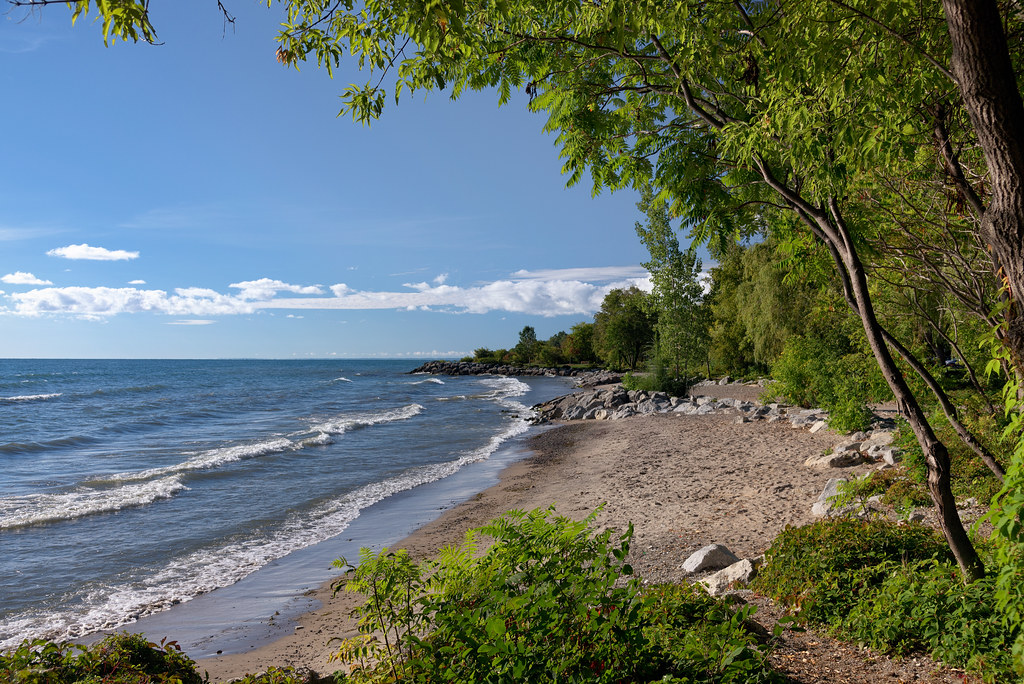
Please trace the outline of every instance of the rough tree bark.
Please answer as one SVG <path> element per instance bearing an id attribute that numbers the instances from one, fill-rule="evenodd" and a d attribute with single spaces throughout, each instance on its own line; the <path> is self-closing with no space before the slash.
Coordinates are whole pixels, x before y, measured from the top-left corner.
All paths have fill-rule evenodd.
<path id="1" fill-rule="evenodd" d="M 942 0 L 952 46 L 951 67 L 987 164 L 991 193 L 989 202 L 981 218 L 980 234 L 990 250 L 997 274 L 1008 287 L 1011 303 L 1007 318 L 1008 329 L 1005 340 L 1018 376 L 1024 371 L 1024 273 L 1024 108 L 997 4 L 994 0 Z"/>

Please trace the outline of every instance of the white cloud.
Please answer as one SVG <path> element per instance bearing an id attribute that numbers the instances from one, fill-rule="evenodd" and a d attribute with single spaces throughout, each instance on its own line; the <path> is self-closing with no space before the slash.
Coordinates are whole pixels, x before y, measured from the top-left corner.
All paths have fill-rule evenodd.
<path id="1" fill-rule="evenodd" d="M 339 283 L 331 286 L 329 288 L 333 294 L 337 297 L 341 297 L 346 294 L 354 291 L 347 285 L 343 283 Z"/>
<path id="2" fill-rule="evenodd" d="M 175 289 L 172 293 L 157 289 L 90 287 L 40 288 L 4 296 L 10 304 L 0 312 L 25 316 L 67 315 L 100 319 L 118 314 L 153 313 L 179 317 L 207 318 L 212 316 L 249 314 L 262 310 L 399 310 L 481 314 L 494 311 L 544 316 L 573 315 L 590 315 L 599 309 L 605 295 L 612 289 L 636 286 L 649 291 L 651 287 L 649 275 L 627 266 L 623 271 L 637 276 L 609 282 L 587 282 L 577 279 L 543 278 L 539 272 L 530 273 L 530 277 L 520 277 L 466 287 L 446 284 L 446 278 L 434 278 L 434 285 L 425 282 L 405 285 L 413 291 L 359 291 L 342 282 L 328 287 L 334 297 L 276 297 L 283 292 L 300 295 L 325 294 L 321 285 L 302 286 L 267 278 L 230 284 L 238 294 L 224 294 L 210 288 L 188 287 Z M 586 269 L 605 276 L 618 271 L 614 269 Z M 175 325 L 194 325 L 209 324 L 179 320 Z M 561 275 L 564 271 L 550 271 L 550 275 Z"/>
<path id="3" fill-rule="evenodd" d="M 0 281 L 8 284 L 29 285 L 52 285 L 51 281 L 41 279 L 30 273 L 17 271 L 0 277 Z"/>
<path id="4" fill-rule="evenodd" d="M 650 277 L 643 271 L 644 277 L 637 277 L 598 285 L 577 280 L 543 280 L 539 278 L 520 280 L 503 280 L 473 287 L 460 287 L 442 284 L 433 287 L 427 283 L 408 283 L 404 285 L 415 292 L 375 292 L 357 291 L 344 284 L 330 286 L 336 298 L 282 299 L 267 300 L 254 304 L 259 308 L 359 310 L 377 309 L 432 310 L 437 309 L 465 313 L 486 313 L 492 311 L 503 311 L 545 316 L 570 315 L 590 315 L 599 309 L 605 295 L 612 289 L 634 286 L 650 291 Z"/>
<path id="5" fill-rule="evenodd" d="M 278 280 L 266 278 L 230 284 L 229 287 L 242 290 L 238 295 L 241 299 L 263 301 L 271 299 L 279 292 L 289 292 L 297 294 L 323 294 L 323 289 L 320 285 L 306 286 L 291 285 Z"/>
<path id="6" fill-rule="evenodd" d="M 145 285 L 147 281 L 139 279 L 138 279 L 127 282 L 129 285 L 133 285 L 137 286 L 140 285 Z"/>
<path id="7" fill-rule="evenodd" d="M 185 320 L 179 320 L 166 323 L 169 325 L 192 326 L 202 326 L 215 324 L 217 321 L 205 319 L 187 319 Z"/>
<path id="8" fill-rule="evenodd" d="M 79 245 L 70 245 L 50 250 L 46 254 L 48 255 L 77 260 L 93 260 L 106 261 L 129 260 L 139 258 L 139 252 L 134 252 L 122 250 L 110 250 L 100 247 L 94 247 L 84 243 Z"/>
<path id="9" fill-rule="evenodd" d="M 438 285 L 441 285 L 445 283 L 449 276 L 448 273 L 442 273 L 435 278 L 433 282 Z"/>
<path id="10" fill-rule="evenodd" d="M 616 266 L 614 267 L 600 267 L 538 270 L 536 271 L 520 270 L 511 274 L 514 279 L 521 280 L 577 280 L 593 282 L 601 282 L 625 280 L 646 277 L 649 273 L 641 266 Z"/>
<path id="11" fill-rule="evenodd" d="M 62 288 L 45 288 L 7 295 L 14 305 L 11 312 L 18 315 L 34 317 L 49 314 L 70 315 L 82 317 L 109 316 L 126 313 L 143 313 L 148 312 L 179 316 L 203 316 L 251 313 L 255 310 L 250 303 L 210 290 L 191 288 L 178 290 L 173 296 L 162 290 L 143 290 L 134 288 L 82 287 L 66 287 Z"/>

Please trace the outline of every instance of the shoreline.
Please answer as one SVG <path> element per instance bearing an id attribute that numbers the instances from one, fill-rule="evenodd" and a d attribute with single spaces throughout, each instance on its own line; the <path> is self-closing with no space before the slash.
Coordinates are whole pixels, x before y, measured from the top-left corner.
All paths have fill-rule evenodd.
<path id="1" fill-rule="evenodd" d="M 680 582 L 686 577 L 681 565 L 689 554 L 708 543 L 723 543 L 743 558 L 760 555 L 783 526 L 812 522 L 811 507 L 831 473 L 805 467 L 804 460 L 831 446 L 838 437 L 827 431 L 813 434 L 784 425 L 757 423 L 736 424 L 734 414 L 708 416 L 640 416 L 618 421 L 589 421 L 568 423 L 528 438 L 523 446 L 533 453 L 504 467 L 497 483 L 457 505 L 389 547 L 406 549 L 416 558 L 429 556 L 445 545 L 460 542 L 466 530 L 482 525 L 511 508 L 530 509 L 555 504 L 558 514 L 581 519 L 604 502 L 597 526 L 623 529 L 631 521 L 635 526 L 630 562 L 646 582 Z M 221 682 L 276 666 L 308 668 L 324 676 L 339 668 L 327 658 L 337 647 L 328 641 L 356 635 L 354 621 L 348 616 L 360 597 L 344 592 L 333 598 L 329 581 L 303 597 L 315 608 L 299 616 L 291 633 L 243 652 L 198 660 L 199 670 L 208 672 L 212 682 Z M 729 394 L 754 390 L 733 385 Z M 863 467 L 848 470 L 858 474 Z"/>

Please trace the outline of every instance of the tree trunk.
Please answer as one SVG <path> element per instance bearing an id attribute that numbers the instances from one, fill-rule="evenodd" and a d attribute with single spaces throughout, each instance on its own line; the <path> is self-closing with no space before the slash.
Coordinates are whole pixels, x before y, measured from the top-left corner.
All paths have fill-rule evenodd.
<path id="1" fill-rule="evenodd" d="M 1024 368 L 1024 313 L 1021 299 L 1024 295 L 1024 103 L 1021 98 L 997 4 L 994 0 L 944 0 L 943 4 L 952 45 L 951 66 L 987 164 L 992 196 L 981 218 L 980 236 L 989 247 L 997 275 L 1008 287 L 1012 304 L 1007 316 L 1007 334 L 1005 338 L 1018 378 Z"/>
<path id="2" fill-rule="evenodd" d="M 890 354 L 872 306 L 864 269 L 848 238 L 839 251 L 850 282 L 868 342 L 883 374 L 893 393 L 900 413 L 907 419 L 924 453 L 928 472 L 928 485 L 932 500 L 937 510 L 942 531 L 967 581 L 972 582 L 984 576 L 984 567 L 964 528 L 956 507 L 950 484 L 950 462 L 947 448 L 937 437 Z"/>

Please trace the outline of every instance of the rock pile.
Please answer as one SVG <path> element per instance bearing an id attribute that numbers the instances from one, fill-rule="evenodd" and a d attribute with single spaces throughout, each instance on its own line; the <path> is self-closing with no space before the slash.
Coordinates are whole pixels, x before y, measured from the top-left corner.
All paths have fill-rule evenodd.
<path id="1" fill-rule="evenodd" d="M 742 588 L 754 579 L 763 561 L 763 557 L 752 559 L 740 559 L 722 544 L 711 544 L 695 552 L 683 562 L 682 568 L 688 575 L 707 575 L 698 581 L 711 596 L 720 596 L 727 593 L 732 589 Z"/>
<path id="2" fill-rule="evenodd" d="M 628 390 L 618 386 L 568 394 L 534 406 L 535 416 L 531 422 L 541 424 L 556 420 L 616 420 L 638 415 L 645 415 L 657 413 L 674 413 L 684 415 L 705 415 L 732 411 L 738 414 L 738 422 L 765 421 L 770 422 L 789 421 L 793 427 L 810 427 L 820 422 L 824 426 L 823 418 L 828 415 L 819 409 L 802 409 L 779 403 L 761 405 L 755 402 L 726 398 L 714 398 L 706 396 L 671 397 L 662 392 L 648 392 L 640 390 Z"/>
<path id="3" fill-rule="evenodd" d="M 548 368 L 515 366 L 507 364 L 435 360 L 423 364 L 410 372 L 410 374 L 425 373 L 429 374 L 458 375 L 495 375 L 518 376 L 576 376 L 586 371 L 581 371 L 567 367 Z"/>
<path id="4" fill-rule="evenodd" d="M 427 374 L 461 376 L 466 375 L 490 375 L 552 377 L 578 377 L 577 387 L 592 387 L 597 385 L 619 383 L 622 378 L 622 374 L 604 370 L 582 370 L 569 367 L 524 367 L 507 364 L 436 360 L 425 363 L 408 373 L 413 374 Z"/>

